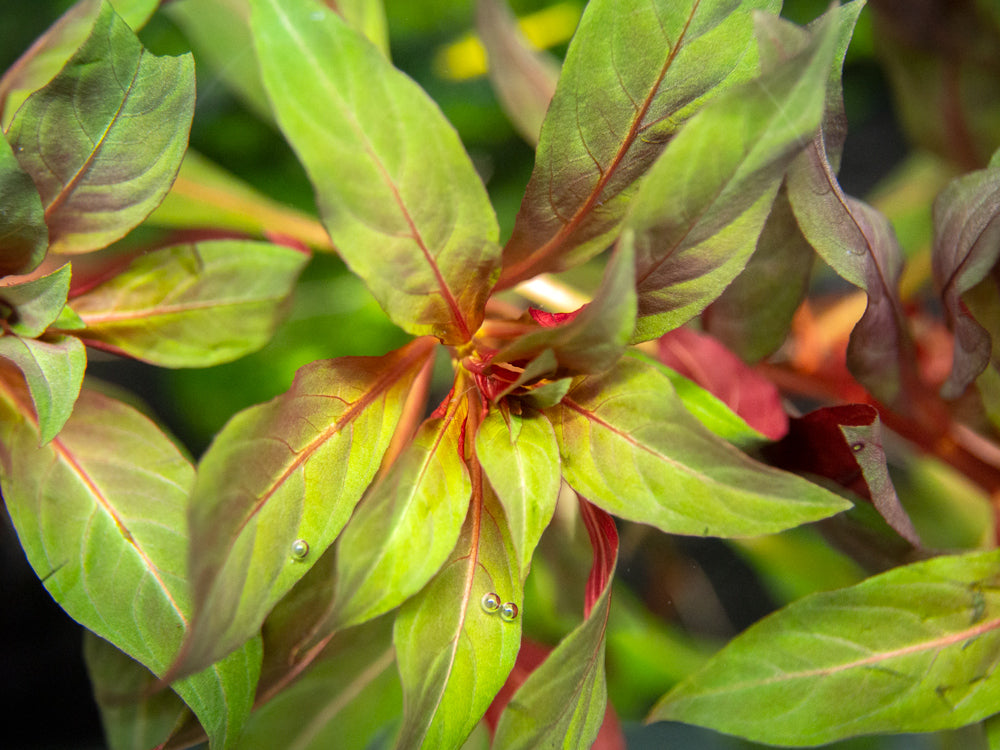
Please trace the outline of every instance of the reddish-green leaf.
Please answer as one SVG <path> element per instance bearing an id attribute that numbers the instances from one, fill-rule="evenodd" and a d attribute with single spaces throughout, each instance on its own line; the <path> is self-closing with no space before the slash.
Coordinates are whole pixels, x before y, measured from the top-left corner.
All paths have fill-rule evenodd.
<path id="1" fill-rule="evenodd" d="M 379 466 L 399 418 L 408 389 L 434 348 L 431 339 L 420 339 L 382 358 L 347 358 L 314 362 L 300 370 L 290 390 L 272 401 L 238 413 L 218 435 L 200 462 L 190 505 L 192 579 L 196 604 L 193 630 L 180 663 L 175 666 L 178 673 L 199 669 L 223 656 L 255 634 L 271 608 L 314 563 L 338 535 Z"/>
<path id="2" fill-rule="evenodd" d="M 412 334 L 434 334 L 450 345 L 467 342 L 483 320 L 483 307 L 499 266 L 498 227 L 484 188 L 456 134 L 432 100 L 411 80 L 393 68 L 376 48 L 317 0 L 255 0 L 252 27 L 265 83 L 281 127 L 312 179 L 325 225 L 344 260 L 367 284 L 394 322 Z"/>
<path id="3" fill-rule="evenodd" d="M 152 211 L 167 192 L 182 160 L 194 105 L 194 77 L 191 57 L 155 57 L 146 51 L 126 23 L 104 2 L 89 37 L 54 79 L 30 97 L 16 113 L 7 134 L 16 156 L 35 183 L 42 198 L 52 251 L 78 254 L 101 248 L 126 234 Z"/>
<path id="4" fill-rule="evenodd" d="M 504 250 L 503 286 L 547 271 L 563 269 L 592 257 L 610 244 L 623 218 L 636 181 L 656 159 L 679 126 L 715 93 L 755 74 L 757 62 L 750 15 L 754 8 L 777 10 L 777 4 L 766 0 L 739 3 L 730 0 L 596 0 L 589 2 L 568 50 L 556 92 L 543 125 L 534 169 L 511 238 Z"/>
<path id="5" fill-rule="evenodd" d="M 70 284 L 71 270 L 70 265 L 66 264 L 50 274 L 6 286 L 0 286 L 0 303 L 6 303 L 11 311 L 7 319 L 11 331 L 22 337 L 33 338 L 38 336 L 57 320 L 65 305 Z"/>
<path id="6" fill-rule="evenodd" d="M 577 492 L 616 516 L 652 525 L 669 533 L 724 536 L 747 536 L 772 532 L 824 518 L 850 507 L 848 502 L 810 482 L 755 461 L 710 432 L 685 410 L 667 377 L 658 370 L 628 356 L 606 374 L 579 379 L 560 404 L 547 410 L 559 440 L 565 479 Z"/>
<path id="7" fill-rule="evenodd" d="M 44 257 L 48 243 L 48 235 L 41 198 L 31 178 L 20 166 L 5 138 L 0 138 L 0 206 L 4 207 L 0 215 L 0 276 L 19 273 L 27 273 L 36 267 Z"/>
<path id="8" fill-rule="evenodd" d="M 996 675 L 1000 638 L 1000 551 L 936 559 L 896 569 L 849 588 L 807 596 L 753 626 L 731 642 L 700 670 L 665 696 L 651 714 L 652 720 L 675 720 L 702 725 L 759 742 L 782 745 L 818 745 L 853 735 L 883 732 L 924 732 L 962 726 L 994 714 L 1000 695 L 1000 682 Z"/>
<path id="9" fill-rule="evenodd" d="M 298 276 L 310 256 L 288 247 L 241 240 L 219 240 L 164 248 L 139 256 L 124 271 L 71 301 L 70 306 L 87 325 L 80 337 L 163 367 L 203 367 L 235 359 L 266 345 L 287 307 L 287 301 Z"/>
<path id="10" fill-rule="evenodd" d="M 475 728 L 512 669 L 520 643 L 522 595 L 517 557 L 501 508 L 479 472 L 473 472 L 474 491 L 463 533 L 449 561 L 422 591 L 402 607 L 395 621 L 394 638 L 405 700 L 404 722 L 396 745 L 397 749 L 458 747 Z M 499 608 L 483 600 L 489 594 L 495 595 Z M 509 607 L 514 617 L 504 616 Z"/>
<path id="11" fill-rule="evenodd" d="M 618 536 L 613 519 L 598 508 L 582 500 L 581 511 L 594 551 L 594 562 L 587 585 L 585 621 L 569 634 L 538 668 L 534 670 L 508 703 L 498 722 L 493 745 L 498 750 L 545 748 L 582 748 L 592 746 L 604 721 L 607 692 L 605 678 L 605 636 L 610 611 L 612 582 L 618 554 Z"/>

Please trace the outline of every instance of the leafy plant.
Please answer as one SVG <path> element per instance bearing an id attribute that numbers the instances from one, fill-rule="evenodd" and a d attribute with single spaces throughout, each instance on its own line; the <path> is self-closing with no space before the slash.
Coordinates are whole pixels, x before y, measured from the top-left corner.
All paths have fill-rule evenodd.
<path id="1" fill-rule="evenodd" d="M 479 0 L 478 21 L 497 90 L 521 133 L 538 143 L 533 170 L 507 241 L 480 176 L 452 126 L 427 92 L 390 63 L 384 13 L 377 2 L 185 0 L 168 9 L 196 44 L 252 52 L 227 65 L 226 82 L 287 139 L 312 183 L 322 225 L 239 182 L 186 148 L 195 95 L 191 56 L 155 57 L 134 36 L 157 8 L 155 0 L 80 0 L 0 79 L 3 333 L 0 342 L 0 488 L 25 555 L 54 599 L 90 632 L 84 650 L 112 748 L 241 747 L 619 747 L 624 742 L 607 683 L 650 719 L 689 722 L 762 743 L 807 746 L 877 732 L 928 732 L 982 724 L 994 746 L 999 573 L 991 509 L 964 481 L 998 492 L 994 217 L 1000 162 L 954 178 L 934 202 L 932 265 L 956 344 L 950 374 L 927 363 L 948 337 L 913 298 L 902 298 L 903 249 L 886 214 L 844 193 L 836 178 L 847 133 L 840 74 L 862 3 L 837 4 L 805 28 L 779 17 L 780 2 L 590 0 L 560 66 L 531 52 L 500 0 Z M 292 303 L 290 294 L 312 253 L 335 252 L 409 341 L 385 354 L 318 359 L 300 368 L 286 392 L 235 413 L 195 464 L 164 430 L 131 405 L 82 384 L 88 346 L 169 368 L 208 367 L 263 348 Z M 718 649 L 652 617 L 615 579 L 623 534 L 646 528 L 668 535 L 727 538 L 790 603 Z M 833 309 L 861 300 L 863 312 L 840 351 L 817 351 L 809 286 L 815 255 L 859 293 L 840 296 Z M 637 644 L 653 644 L 641 656 L 665 674 L 607 674 Z M 788 419 L 778 391 L 822 399 L 818 411 Z M 989 153 L 1000 143 L 993 130 L 977 127 L 962 155 Z M 600 270 L 588 298 L 566 286 L 587 267 Z M 925 492 L 921 470 L 960 491 Z M 912 463 L 907 472 L 889 472 L 892 452 Z"/>

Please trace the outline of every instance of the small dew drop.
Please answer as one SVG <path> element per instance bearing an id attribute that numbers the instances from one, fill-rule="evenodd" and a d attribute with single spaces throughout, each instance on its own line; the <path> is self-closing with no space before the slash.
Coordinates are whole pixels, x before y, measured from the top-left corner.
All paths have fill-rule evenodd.
<path id="1" fill-rule="evenodd" d="M 865 449 L 865 444 L 862 442 L 856 442 L 851 445 L 851 450 L 856 453 L 860 452 Z"/>
<path id="2" fill-rule="evenodd" d="M 308 556 L 310 548 L 308 543 L 302 539 L 296 539 L 291 546 L 291 555 L 294 559 L 299 561 L 303 560 Z"/>
<path id="3" fill-rule="evenodd" d="M 311 20 L 316 21 L 321 21 L 323 18 L 323 11 L 315 11 L 311 13 Z"/>
<path id="4" fill-rule="evenodd" d="M 511 602 L 508 602 L 501 605 L 500 610 L 500 615 L 503 620 L 507 622 L 512 622 L 518 617 L 518 609 L 517 605 Z"/>
<path id="5" fill-rule="evenodd" d="M 484 595 L 481 601 L 481 605 L 484 611 L 488 613 L 495 613 L 501 608 L 501 601 L 499 595 L 493 592 L 491 592 Z"/>

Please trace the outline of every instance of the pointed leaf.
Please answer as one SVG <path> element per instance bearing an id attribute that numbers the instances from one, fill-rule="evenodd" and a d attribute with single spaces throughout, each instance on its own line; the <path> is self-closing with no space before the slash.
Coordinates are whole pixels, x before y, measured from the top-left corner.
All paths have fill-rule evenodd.
<path id="1" fill-rule="evenodd" d="M 48 235 L 41 198 L 31 178 L 20 166 L 6 138 L 0 138 L 0 205 L 3 209 L 0 213 L 0 276 L 30 272 L 44 259 L 48 243 Z"/>
<path id="2" fill-rule="evenodd" d="M 559 454 L 554 432 L 546 416 L 531 409 L 521 409 L 517 400 L 507 400 L 490 410 L 476 434 L 476 456 L 504 509 L 523 579 L 527 577 L 535 547 L 554 513 L 560 485 Z"/>
<path id="3" fill-rule="evenodd" d="M 757 462 L 709 432 L 684 409 L 665 374 L 628 356 L 606 374 L 582 378 L 558 405 L 547 411 L 559 440 L 565 480 L 578 492 L 615 516 L 652 525 L 669 533 L 739 537 L 769 533 L 826 517 L 850 507 L 850 503 L 801 478 Z"/>
<path id="4" fill-rule="evenodd" d="M 594 551 L 594 562 L 587 585 L 585 621 L 570 633 L 538 668 L 534 670 L 510 701 L 501 715 L 492 747 L 502 750 L 540 748 L 590 748 L 604 722 L 607 693 L 605 678 L 605 636 L 610 610 L 612 581 L 618 555 L 618 536 L 613 519 L 598 508 L 582 500 L 581 511 Z"/>
<path id="5" fill-rule="evenodd" d="M 0 302 L 5 303 L 13 310 L 7 321 L 12 331 L 22 337 L 31 338 L 37 337 L 58 319 L 65 305 L 70 285 L 71 270 L 70 265 L 66 264 L 48 275 L 22 282 L 0 287 Z"/>
<path id="6" fill-rule="evenodd" d="M 86 366 L 86 352 L 82 342 L 71 336 L 60 336 L 47 341 L 6 335 L 0 337 L 0 357 L 12 362 L 23 373 L 29 389 L 39 429 L 40 445 L 44 445 L 57 435 L 72 412 L 80 391 Z"/>
<path id="7" fill-rule="evenodd" d="M 387 23 L 383 0 L 337 0 L 333 6 L 349 25 L 363 34 L 388 58 L 389 54 L 389 43 Z"/>
<path id="8" fill-rule="evenodd" d="M 474 476 L 473 497 L 461 538 L 450 559 L 424 590 L 403 605 L 395 621 L 394 637 L 405 702 L 403 726 L 397 740 L 396 748 L 432 748 L 459 747 L 479 722 L 513 667 L 521 639 L 522 590 L 516 555 L 500 505 L 481 476 Z M 484 608 L 484 596 L 493 592 L 504 606 L 513 606 L 514 617 L 509 619 L 491 607 Z"/>
<path id="9" fill-rule="evenodd" d="M 650 715 L 652 720 L 675 720 L 702 725 L 764 743 L 786 745 L 817 745 L 853 735 L 883 732 L 924 732 L 959 727 L 995 713 L 1000 690 L 996 669 L 1000 643 L 1000 552 L 995 551 L 940 558 L 896 569 L 849 588 L 805 597 L 749 628 L 697 672 L 664 697 Z"/>
<path id="10" fill-rule="evenodd" d="M 163 367 L 203 367 L 229 361 L 261 348 L 268 341 L 287 308 L 288 297 L 309 256 L 291 248 L 265 243 L 237 240 L 220 240 L 168 247 L 138 256 L 124 271 L 71 301 L 70 305 L 87 326 L 80 337 Z"/>
<path id="11" fill-rule="evenodd" d="M 154 57 L 144 49 L 130 28 L 105 1 L 87 40 L 52 81 L 29 97 L 16 114 L 6 135 L 22 167 L 31 175 L 41 195 L 52 251 L 63 253 L 86 252 L 107 246 L 141 222 L 165 196 L 179 167 L 185 147 L 194 105 L 193 63 L 190 57 Z"/>
<path id="12" fill-rule="evenodd" d="M 321 214 L 333 241 L 348 265 L 365 281 L 394 322 L 412 334 L 434 334 L 450 345 L 467 342 L 482 322 L 483 307 L 499 266 L 498 228 L 487 194 L 456 134 L 437 107 L 414 82 L 392 67 L 377 49 L 316 0 L 254 0 L 252 26 L 266 86 L 281 127 L 314 182 Z"/>
<path id="13" fill-rule="evenodd" d="M 716 93 L 755 74 L 757 65 L 750 13 L 755 6 L 776 11 L 779 4 L 763 0 L 742 3 L 729 0 L 654 0 L 601 0 L 588 3 L 563 65 L 561 77 L 542 129 L 534 169 L 511 238 L 504 250 L 503 286 L 507 286 L 545 271 L 561 270 L 589 259 L 611 243 L 624 215 L 637 178 L 647 170 L 683 121 Z"/>
<path id="14" fill-rule="evenodd" d="M 420 339 L 384 357 L 359 357 L 315 362 L 300 369 L 290 390 L 267 403 L 240 412 L 220 432 L 200 462 L 190 504 L 191 565 L 196 607 L 193 629 L 176 672 L 191 672 L 217 660 L 255 634 L 269 611 L 337 537 L 377 469 L 401 414 L 407 390 L 433 350 L 432 339 Z"/>
<path id="15" fill-rule="evenodd" d="M 745 266 L 755 247 L 786 169 L 819 127 L 824 109 L 825 89 L 841 24 L 853 25 L 860 3 L 856 3 L 818 29 L 801 51 L 787 57 L 759 78 L 719 95 L 687 123 L 649 172 L 630 207 L 626 225 L 636 230 L 636 282 L 639 299 L 639 316 L 633 341 L 650 340 L 684 323 L 716 299 Z M 761 15 L 756 19 L 762 46 L 766 51 L 788 22 Z"/>

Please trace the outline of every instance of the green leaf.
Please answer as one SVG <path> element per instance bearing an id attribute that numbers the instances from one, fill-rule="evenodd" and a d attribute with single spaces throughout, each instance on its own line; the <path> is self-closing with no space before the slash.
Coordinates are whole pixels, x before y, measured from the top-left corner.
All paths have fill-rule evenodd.
<path id="1" fill-rule="evenodd" d="M 33 338 L 43 333 L 51 324 L 57 320 L 65 304 L 69 289 L 71 274 L 70 264 L 66 264 L 48 275 L 7 286 L 0 286 L 0 301 L 12 307 L 12 314 L 6 319 L 12 332 L 22 337 Z"/>
<path id="2" fill-rule="evenodd" d="M 609 373 L 581 378 L 557 407 L 547 410 L 560 445 L 564 478 L 576 491 L 610 513 L 626 519 L 649 524 L 669 533 L 739 537 L 773 532 L 824 518 L 851 507 L 849 502 L 805 480 L 757 462 L 708 431 L 683 406 L 666 375 L 632 358 L 625 358 Z"/>
<path id="3" fill-rule="evenodd" d="M 287 301 L 299 273 L 309 260 L 309 255 L 284 246 L 240 240 L 219 240 L 163 248 L 137 257 L 124 271 L 70 302 L 71 307 L 87 325 L 80 337 L 155 364 L 170 367 L 204 367 L 232 360 L 265 346 L 287 308 Z"/>
<path id="4" fill-rule="evenodd" d="M 257 633 L 267 614 L 337 537 L 378 468 L 401 413 L 410 385 L 433 351 L 434 341 L 424 338 L 383 357 L 359 357 L 315 362 L 301 369 L 289 391 L 267 403 L 239 412 L 219 434 L 200 461 L 190 503 L 191 566 L 196 606 L 192 633 L 175 671 L 179 674 L 210 664 Z"/>
<path id="5" fill-rule="evenodd" d="M 419 590 L 437 573 L 455 547 L 467 515 L 472 486 L 468 470 L 462 457 L 467 407 L 464 399 L 453 397 L 444 416 L 427 421 L 384 477 L 380 478 L 362 502 L 338 542 L 335 591 L 332 609 L 314 633 L 313 638 L 371 619 L 396 607 Z M 413 543 L 421 539 L 417 554 Z"/>
<path id="6" fill-rule="evenodd" d="M 500 505 L 475 470 L 473 498 L 461 537 L 449 561 L 420 593 L 403 605 L 395 621 L 394 638 L 405 701 L 405 714 L 396 748 L 434 748 L 459 747 L 477 725 L 513 667 L 521 639 L 522 589 L 515 550 Z M 495 593 L 501 603 L 514 605 L 517 613 L 511 620 L 483 606 L 485 595 Z"/>
<path id="7" fill-rule="evenodd" d="M 572 631 L 527 679 L 514 695 L 501 715 L 492 747 L 502 750 L 541 748 L 589 748 L 596 738 L 604 719 L 607 696 L 605 677 L 605 636 L 610 611 L 612 582 L 618 554 L 618 536 L 613 519 L 595 507 L 582 503 L 581 510 L 594 550 L 594 563 L 589 580 L 585 621 Z"/>
<path id="8" fill-rule="evenodd" d="M 519 562 L 522 580 L 527 577 L 535 547 L 554 513 L 560 485 L 559 452 L 552 426 L 545 415 L 530 409 L 521 410 L 518 400 L 508 399 L 491 409 L 476 433 L 476 456 L 503 507 Z"/>
<path id="9" fill-rule="evenodd" d="M 34 269 L 44 258 L 48 244 L 48 235 L 41 198 L 30 176 L 20 166 L 5 138 L 0 138 L 0 205 L 3 209 L 0 213 L 0 276 L 28 272 Z"/>
<path id="10" fill-rule="evenodd" d="M 316 0 L 254 0 L 252 26 L 266 86 L 283 132 L 295 149 L 315 187 L 321 214 L 333 241 L 345 261 L 367 284 L 393 321 L 414 335 L 434 334 L 450 345 L 467 342 L 483 320 L 483 308 L 499 266 L 498 227 L 487 194 L 456 134 L 432 100 L 411 80 L 393 68 L 377 49 Z"/>
<path id="11" fill-rule="evenodd" d="M 686 124 L 650 170 L 630 207 L 626 225 L 636 230 L 636 283 L 640 308 L 634 341 L 650 340 L 684 323 L 716 299 L 745 266 L 755 247 L 786 169 L 819 127 L 824 109 L 825 88 L 841 24 L 853 23 L 854 16 L 847 12 L 820 28 L 804 49 L 788 57 L 760 77 L 715 98 Z M 777 44 L 786 21 L 773 17 L 757 16 L 762 48 Z"/>
<path id="12" fill-rule="evenodd" d="M 56 436 L 70 416 L 79 395 L 86 366 L 86 351 L 84 345 L 77 339 L 71 336 L 59 336 L 47 341 L 20 337 L 15 335 L 0 336 L 0 357 L 12 362 L 23 374 L 29 389 L 39 432 L 40 445 L 46 444 Z"/>
<path id="13" fill-rule="evenodd" d="M 193 63 L 190 56 L 173 58 L 151 56 L 111 6 L 104 2 L 89 37 L 54 79 L 29 97 L 16 114 L 6 135 L 22 167 L 32 176 L 42 199 L 52 252 L 79 253 L 99 249 L 124 236 L 156 207 L 166 194 L 179 167 L 187 141 L 194 103 Z"/>
<path id="14" fill-rule="evenodd" d="M 389 54 L 389 42 L 387 22 L 383 0 L 337 0 L 335 8 L 349 25 L 363 34 L 388 58 Z"/>
<path id="15" fill-rule="evenodd" d="M 764 743 L 783 745 L 816 745 L 859 734 L 886 732 L 924 732 L 959 727 L 995 713 L 1000 687 L 996 674 L 1000 621 L 1000 552 L 995 551 L 940 558 L 896 569 L 846 589 L 807 596 L 753 626 L 731 642 L 699 671 L 666 695 L 651 713 L 652 720 L 675 720 L 702 725 Z"/>
<path id="16" fill-rule="evenodd" d="M 561 270 L 591 258 L 610 244 L 622 221 L 636 181 L 657 158 L 680 124 L 715 94 L 756 74 L 757 60 L 752 35 L 751 10 L 759 7 L 776 12 L 781 5 L 765 0 L 738 3 L 732 0 L 594 0 L 588 4 L 568 50 L 554 97 L 543 124 L 533 172 L 511 238 L 504 250 L 503 286 L 507 286 L 545 271 Z"/>

